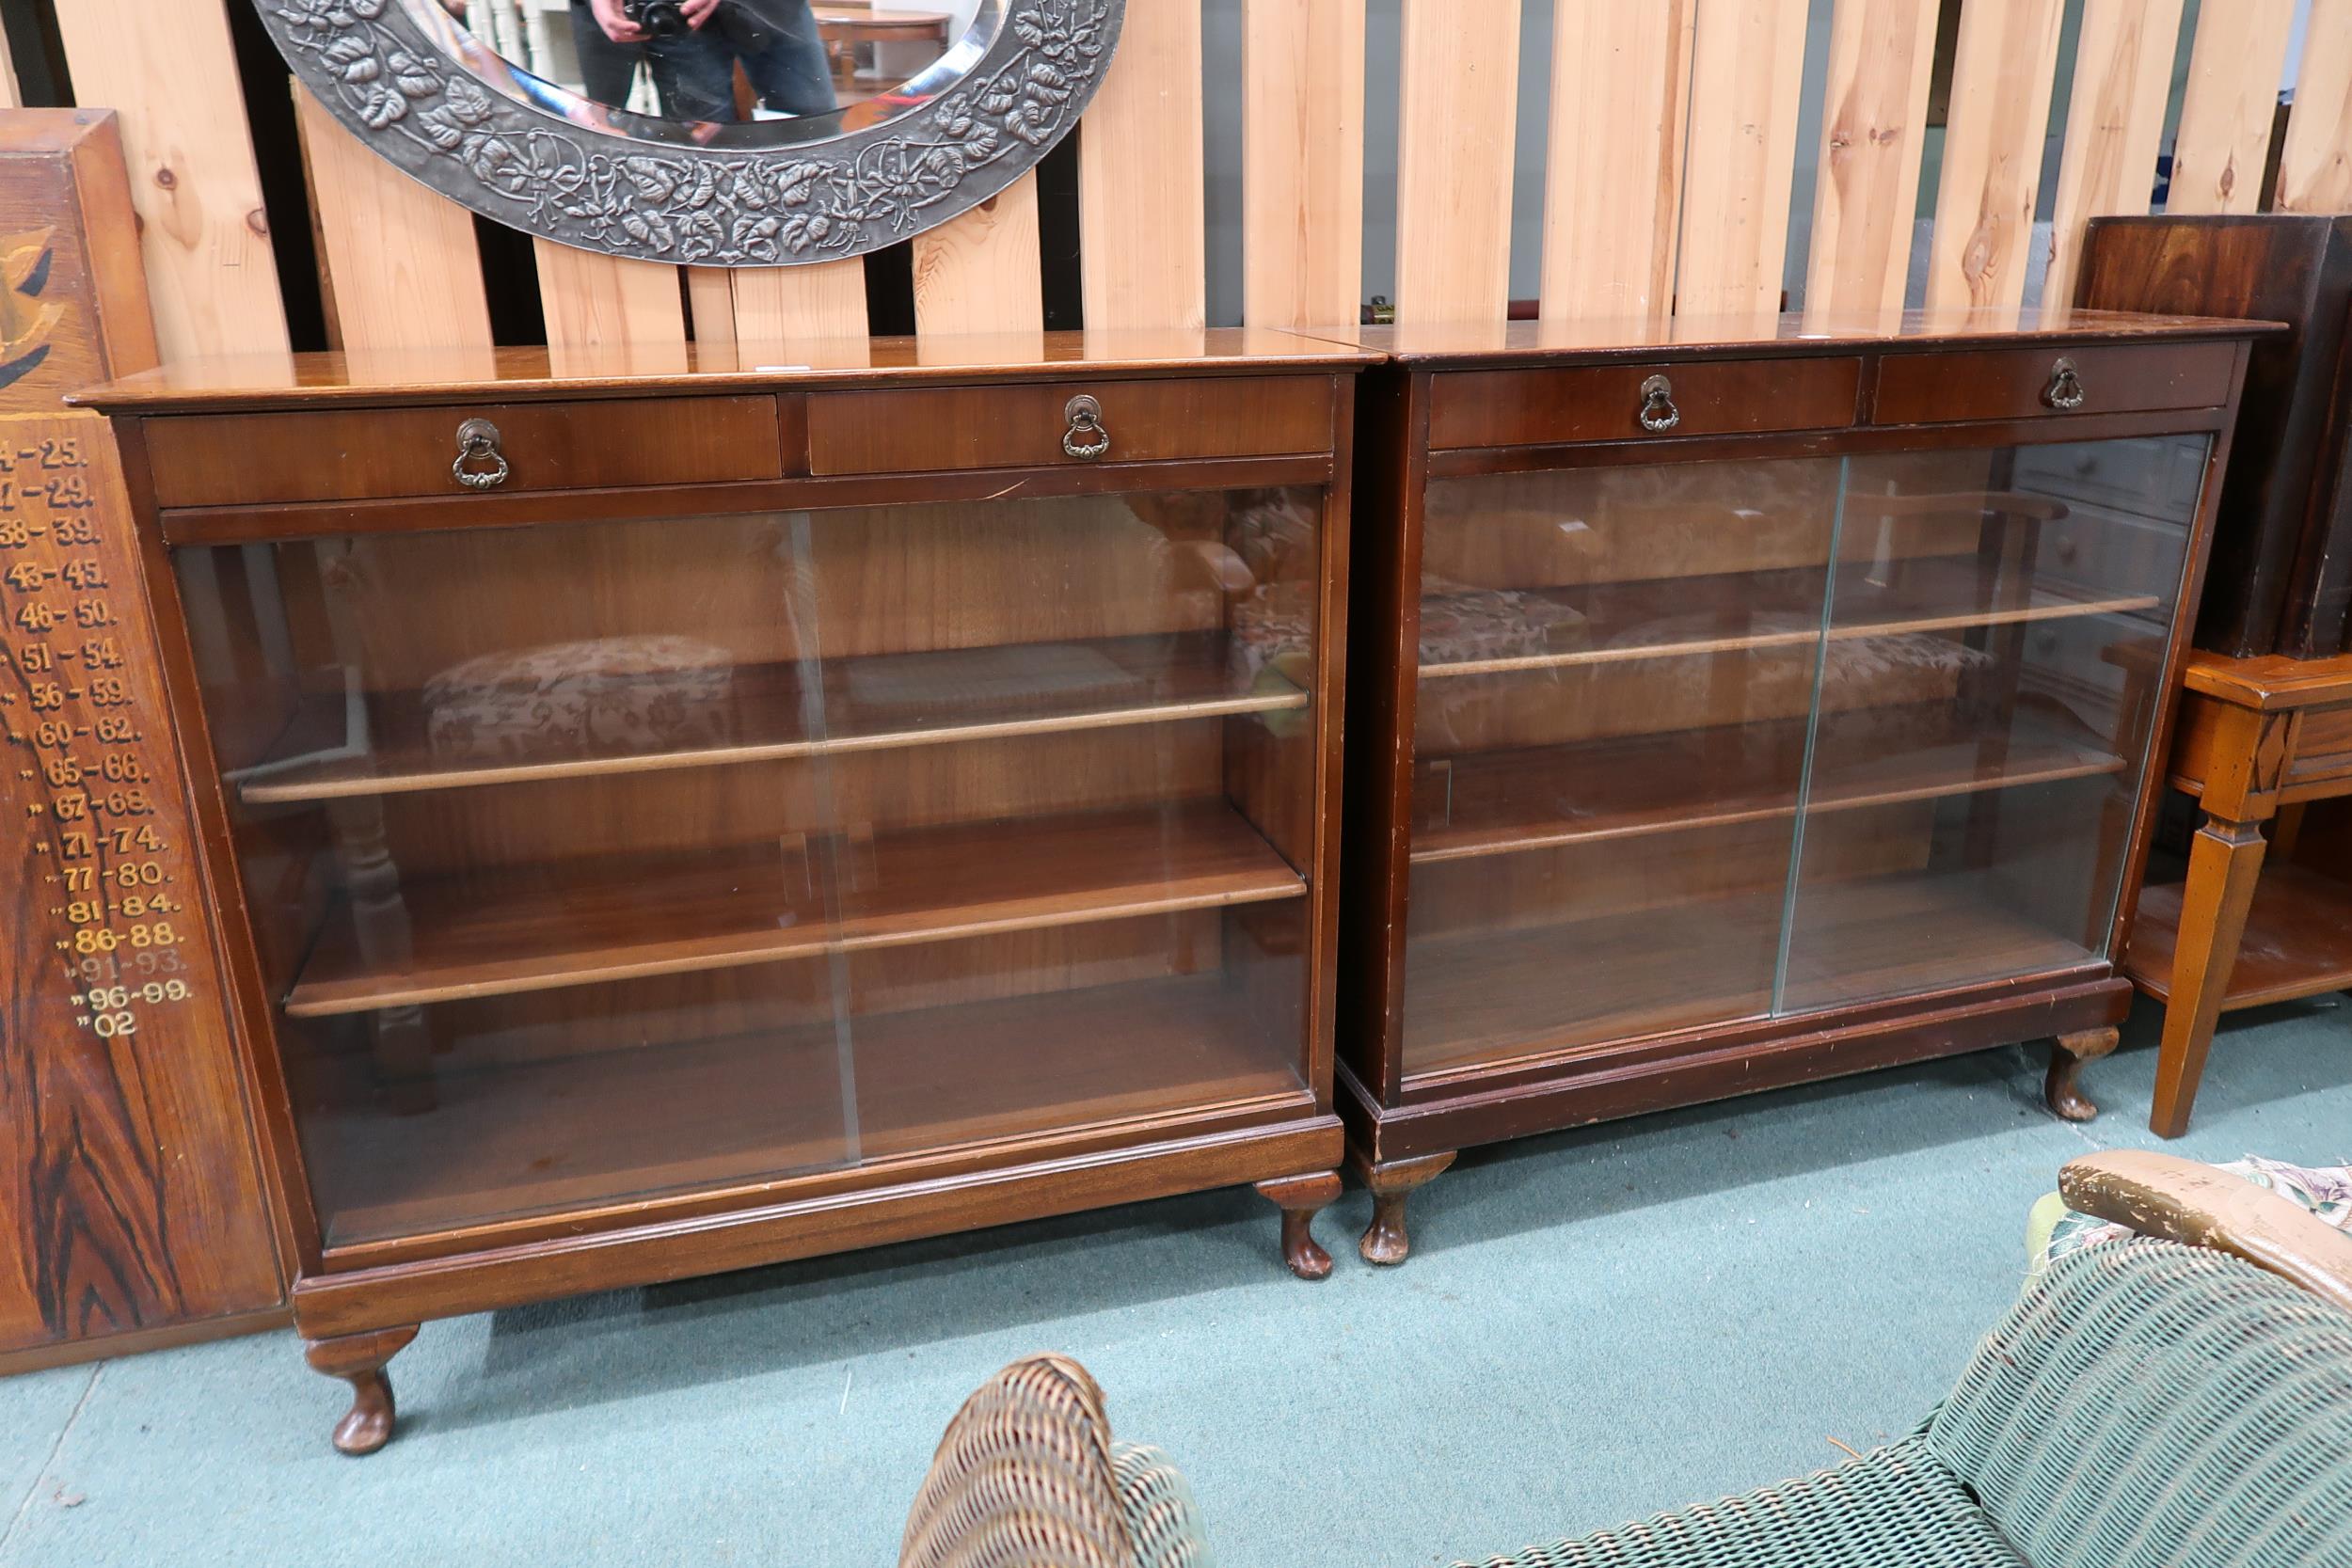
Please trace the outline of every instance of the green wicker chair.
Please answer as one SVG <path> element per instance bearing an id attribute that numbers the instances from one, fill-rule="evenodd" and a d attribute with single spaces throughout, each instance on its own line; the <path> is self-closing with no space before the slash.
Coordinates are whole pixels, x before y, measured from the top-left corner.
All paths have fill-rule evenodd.
<path id="1" fill-rule="evenodd" d="M 2274 1195 L 2172 1156 L 2120 1150 L 2074 1161 L 2060 1176 L 2072 1207 L 2131 1225 L 2140 1236 L 2061 1257 L 1981 1343 L 1950 1396 L 1911 1436 L 1838 1468 L 1582 1538 L 1486 1560 L 1483 1568 L 2352 1568 L 2352 1240 Z M 1111 1443 L 1098 1388 L 1075 1362 L 1040 1356 L 1010 1366 L 977 1392 L 952 1423 L 909 1521 L 901 1568 L 1211 1568 L 1204 1526 L 1180 1471 L 1156 1450 Z"/>

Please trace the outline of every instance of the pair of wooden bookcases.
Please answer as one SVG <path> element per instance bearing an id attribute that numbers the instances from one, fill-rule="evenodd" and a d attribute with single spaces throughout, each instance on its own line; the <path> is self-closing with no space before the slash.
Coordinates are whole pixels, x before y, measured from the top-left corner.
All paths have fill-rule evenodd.
<path id="1" fill-rule="evenodd" d="M 300 1266 L 294 1308 L 313 1365 L 355 1386 L 338 1446 L 366 1452 L 391 1431 L 387 1362 L 428 1319 L 1225 1184 L 1254 1183 L 1279 1206 L 1288 1264 L 1311 1279 L 1332 1266 L 1308 1228 L 1351 1155 L 1378 1197 L 1366 1257 L 1404 1256 L 1403 1194 L 1470 1144 L 1904 1061 L 2054 1035 L 2053 1103 L 2086 1115 L 2071 1069 L 2109 1043 L 2129 994 L 2112 961 L 2146 835 L 2167 674 L 2182 655 L 2249 341 L 2247 323 L 2055 312 L 2046 318 L 1675 324 L 1670 336 L 1550 325 L 1304 335 L 1254 331 L 838 345 L 835 360 L 776 370 L 752 351 L 653 377 L 518 352 L 362 363 L 328 356 L 167 368 L 88 395 L 117 421 L 247 1053 L 254 1108 Z"/>

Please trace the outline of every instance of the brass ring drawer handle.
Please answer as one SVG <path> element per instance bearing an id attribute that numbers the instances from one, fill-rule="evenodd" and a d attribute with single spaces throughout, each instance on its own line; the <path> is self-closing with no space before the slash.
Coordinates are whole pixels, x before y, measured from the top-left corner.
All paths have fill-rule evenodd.
<path id="1" fill-rule="evenodd" d="M 2071 411 L 2080 407 L 2086 400 L 2087 394 L 2072 358 L 2060 356 L 2053 365 L 2051 380 L 2042 394 L 2042 402 L 2053 410 Z"/>
<path id="2" fill-rule="evenodd" d="M 1643 381 L 1640 390 L 1643 400 L 1637 420 L 1644 430 L 1655 434 L 1671 430 L 1679 423 L 1680 414 L 1673 400 L 1671 381 L 1665 375 L 1656 374 Z"/>
<path id="3" fill-rule="evenodd" d="M 1082 394 L 1070 399 L 1064 408 L 1069 426 L 1062 438 L 1062 449 L 1069 457 L 1084 461 L 1098 460 L 1110 449 L 1110 435 L 1102 421 L 1100 404 L 1092 395 Z"/>
<path id="4" fill-rule="evenodd" d="M 458 453 L 451 471 L 460 484 L 471 490 L 486 490 L 498 486 L 509 477 L 511 467 L 500 449 L 501 433 L 491 421 L 477 418 L 465 420 L 457 431 Z"/>

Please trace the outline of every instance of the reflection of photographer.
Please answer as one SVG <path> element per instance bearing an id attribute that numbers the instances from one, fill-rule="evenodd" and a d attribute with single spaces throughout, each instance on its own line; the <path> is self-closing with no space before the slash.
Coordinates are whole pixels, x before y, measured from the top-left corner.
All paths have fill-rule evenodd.
<path id="1" fill-rule="evenodd" d="M 588 97 L 612 105 L 625 104 L 638 60 L 646 62 L 665 116 L 685 120 L 732 121 L 739 119 L 733 88 L 735 67 L 739 63 L 755 100 L 772 111 L 795 115 L 828 113 L 836 107 L 829 64 L 807 0 L 572 0 L 574 26 Z"/>

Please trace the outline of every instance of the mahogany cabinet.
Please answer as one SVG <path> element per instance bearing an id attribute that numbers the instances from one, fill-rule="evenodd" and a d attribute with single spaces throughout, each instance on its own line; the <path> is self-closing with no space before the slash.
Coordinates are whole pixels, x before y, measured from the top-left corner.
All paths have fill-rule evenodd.
<path id="1" fill-rule="evenodd" d="M 2057 312 L 2036 325 L 1980 316 L 1672 324 L 1670 336 L 1615 323 L 1366 329 L 1359 340 L 1393 356 L 1364 384 L 1359 442 L 1338 1098 L 1376 1208 L 1361 1250 L 1377 1263 L 1405 1257 L 1404 1196 L 1469 1145 L 2038 1037 L 2058 1037 L 2048 1094 L 2061 1115 L 2091 1116 L 2073 1079 L 2080 1059 L 2111 1048 L 2131 990 L 2113 964 L 2147 834 L 2166 673 L 2181 658 L 2253 324 Z"/>
<path id="2" fill-rule="evenodd" d="M 1329 1270 L 1308 1222 L 1337 1192 L 1343 1136 L 1331 1100 L 1336 841 L 1354 349 L 1263 333 L 824 344 L 707 356 L 660 377 L 541 353 L 177 365 L 88 395 L 117 421 L 231 958 L 278 1183 L 301 1251 L 293 1308 L 313 1366 L 355 1386 L 337 1445 L 367 1452 L 390 1433 L 386 1364 L 426 1320 L 1226 1184 L 1254 1183 L 1281 1208 L 1284 1257 L 1306 1278 Z"/>

